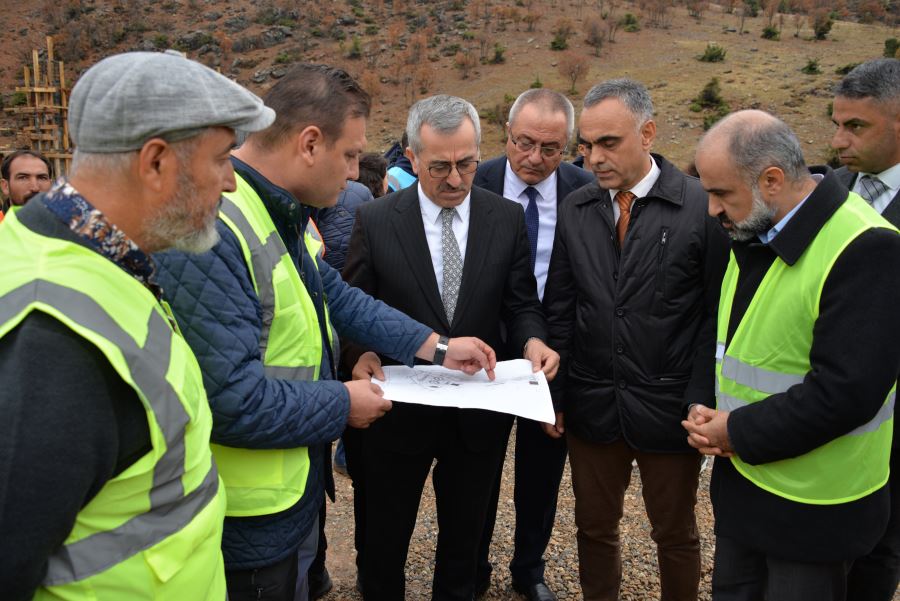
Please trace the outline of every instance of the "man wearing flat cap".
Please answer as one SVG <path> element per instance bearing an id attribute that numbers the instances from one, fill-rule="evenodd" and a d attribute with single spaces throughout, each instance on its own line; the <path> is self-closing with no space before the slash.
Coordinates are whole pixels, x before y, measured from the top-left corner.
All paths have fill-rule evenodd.
<path id="1" fill-rule="evenodd" d="M 7 218 L 0 229 L 0 244 L 8 261 L 0 277 L 0 559 L 0 590 L 4 599 L 89 598 L 93 599 L 222 600 L 227 596 L 220 545 L 225 504 L 224 489 L 208 446 L 212 420 L 199 367 L 163 300 L 149 253 L 175 248 L 202 253 L 216 242 L 215 220 L 221 193 L 236 189 L 229 155 L 237 132 L 257 131 L 271 124 L 275 115 L 258 97 L 199 63 L 171 54 L 129 53 L 109 57 L 88 70 L 75 85 L 70 101 L 69 126 L 76 147 L 69 176 Z"/>
<path id="2" fill-rule="evenodd" d="M 229 599 L 304 600 L 308 594 L 307 572 L 317 550 L 319 508 L 323 500 L 324 445 L 338 438 L 347 425 L 363 429 L 391 408 L 378 387 L 366 379 L 343 383 L 335 379 L 338 334 L 410 366 L 416 358 L 473 373 L 480 368 L 494 369 L 494 350 L 477 338 L 447 338 L 343 282 L 339 273 L 321 259 L 321 245 L 306 228 L 314 210 L 334 204 L 347 181 L 358 177 L 358 157 L 365 150 L 370 97 L 345 71 L 321 65 L 301 64 L 289 71 L 263 98 L 278 116 L 269 128 L 251 135 L 233 154 L 237 190 L 224 196 L 217 227 L 222 240 L 206 254 L 166 253 L 160 257 L 160 279 L 185 337 L 198 357 L 213 413 L 212 448 L 228 493 L 223 545 Z"/>

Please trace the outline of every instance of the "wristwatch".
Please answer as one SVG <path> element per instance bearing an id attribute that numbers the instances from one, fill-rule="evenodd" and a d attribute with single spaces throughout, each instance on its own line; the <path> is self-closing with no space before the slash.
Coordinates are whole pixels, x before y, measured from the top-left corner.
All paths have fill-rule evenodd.
<path id="1" fill-rule="evenodd" d="M 449 337 L 441 334 L 437 342 L 432 363 L 435 365 L 443 365 L 448 349 L 449 341 Z"/>

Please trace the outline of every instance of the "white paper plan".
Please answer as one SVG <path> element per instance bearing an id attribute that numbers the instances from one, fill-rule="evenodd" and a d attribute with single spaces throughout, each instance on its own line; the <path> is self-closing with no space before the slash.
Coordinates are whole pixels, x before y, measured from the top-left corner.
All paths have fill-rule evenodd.
<path id="1" fill-rule="evenodd" d="M 543 372 L 532 372 L 532 363 L 524 359 L 497 362 L 494 381 L 490 381 L 483 369 L 472 376 L 438 366 L 383 366 L 386 382 L 372 377 L 372 382 L 382 387 L 385 398 L 397 402 L 449 407 L 484 409 L 511 414 L 547 423 L 556 423 L 548 383 Z"/>

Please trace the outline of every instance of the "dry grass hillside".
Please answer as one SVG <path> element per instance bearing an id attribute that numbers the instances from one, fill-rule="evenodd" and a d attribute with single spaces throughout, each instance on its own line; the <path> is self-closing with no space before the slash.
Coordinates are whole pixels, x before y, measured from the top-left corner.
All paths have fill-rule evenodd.
<path id="1" fill-rule="evenodd" d="M 808 17 L 772 14 L 771 24 L 780 31 L 780 41 L 760 38 L 768 21 L 764 4 L 758 17 L 742 16 L 748 8 L 730 0 L 730 7 L 691 0 L 685 5 L 649 0 L 634 3 L 617 0 L 507 0 L 379 1 L 341 0 L 332 3 L 255 0 L 232 2 L 217 0 L 56 0 L 26 3 L 3 0 L 8 6 L 0 25 L 5 42 L 0 48 L 0 98 L 7 107 L 22 99 L 13 92 L 21 82 L 21 67 L 33 49 L 42 47 L 45 35 L 54 35 L 57 55 L 65 60 L 70 78 L 103 56 L 119 51 L 175 47 L 233 77 L 257 92 L 263 92 L 297 60 L 337 63 L 358 76 L 376 98 L 369 134 L 371 150 L 384 150 L 402 129 L 408 105 L 419 97 L 444 91 L 470 99 L 483 115 L 485 157 L 501 152 L 501 119 L 512 97 L 534 83 L 569 91 L 572 81 L 560 73 L 560 64 L 584 62 L 586 73 L 575 82 L 575 105 L 593 82 L 620 75 L 641 79 L 651 90 L 656 104 L 659 129 L 656 149 L 683 166 L 689 162 L 704 122 L 715 110 L 691 111 L 691 104 L 711 78 L 718 77 L 721 94 L 730 109 L 760 107 L 785 118 L 799 132 L 810 162 L 825 161 L 831 129 L 827 114 L 831 89 L 840 67 L 882 55 L 885 39 L 897 36 L 897 30 L 884 24 L 892 15 L 867 23 L 837 19 L 825 40 L 815 41 Z M 708 63 L 696 60 L 711 42 L 725 49 L 724 61 Z M 17 145 L 14 122 L 4 117 L 0 146 Z M 554 51 L 551 46 L 568 32 L 567 51 Z M 800 70 L 811 61 L 818 61 L 819 74 L 804 74 Z M 859 4 L 837 11 L 855 20 Z M 627 27 L 628 14 L 637 23 Z"/>

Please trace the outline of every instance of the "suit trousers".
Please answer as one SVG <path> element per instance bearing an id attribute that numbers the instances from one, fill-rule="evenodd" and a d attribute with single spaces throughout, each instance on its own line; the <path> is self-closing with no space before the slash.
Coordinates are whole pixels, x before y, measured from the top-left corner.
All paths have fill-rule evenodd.
<path id="1" fill-rule="evenodd" d="M 544 432 L 540 422 L 519 417 L 516 422 L 514 485 L 515 526 L 513 555 L 509 567 L 512 580 L 523 587 L 544 582 L 544 572 L 545 562 L 543 556 L 550 539 L 555 520 L 558 492 L 564 469 L 567 452 L 565 438 L 553 439 Z M 483 534 L 481 539 L 476 584 L 489 582 L 492 570 L 489 553 L 497 512 L 503 471 L 501 466 L 496 478 Z"/>
<path id="2" fill-rule="evenodd" d="M 614 601 L 618 599 L 622 573 L 619 525 L 623 512 L 625 492 L 630 482 L 633 459 L 637 462 L 640 473 L 642 494 L 651 526 L 651 538 L 656 542 L 661 586 L 661 601 L 697 601 L 700 575 L 700 542 L 694 511 L 702 456 L 698 453 L 649 453 L 633 449 L 621 439 L 611 443 L 596 443 L 577 438 L 570 430 L 567 434 L 574 492 L 580 579 L 585 601 Z"/>
<path id="3" fill-rule="evenodd" d="M 846 576 L 849 566 L 849 562 L 813 563 L 780 559 L 752 549 L 729 537 L 716 536 L 715 564 L 712 582 L 712 601 L 836 601 L 853 600 L 846 596 Z"/>
<path id="4" fill-rule="evenodd" d="M 433 601 L 471 601 L 473 597 L 478 548 L 493 484 L 503 458 L 503 445 L 500 439 L 478 450 L 470 449 L 462 438 L 456 413 L 460 409 L 444 409 L 434 435 L 423 448 L 412 450 L 384 439 L 388 432 L 369 430 L 363 439 L 366 489 L 366 528 L 362 586 L 366 601 L 403 601 L 405 597 L 405 564 L 424 484 L 435 460 L 432 476 L 437 513 L 438 533 L 432 596 Z"/>
<path id="5" fill-rule="evenodd" d="M 895 470 L 897 450 L 895 446 L 891 451 L 890 468 L 890 477 L 891 513 L 887 529 L 883 537 L 869 554 L 855 560 L 848 577 L 847 601 L 891 601 L 900 583 L 900 486 Z"/>

